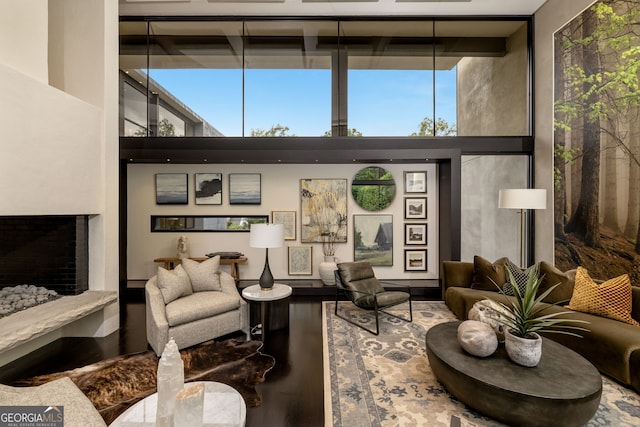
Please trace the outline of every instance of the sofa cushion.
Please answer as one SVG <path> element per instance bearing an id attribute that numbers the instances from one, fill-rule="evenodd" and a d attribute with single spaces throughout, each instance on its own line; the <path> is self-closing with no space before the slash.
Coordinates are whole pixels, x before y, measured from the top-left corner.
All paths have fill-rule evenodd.
<path id="1" fill-rule="evenodd" d="M 177 265 L 175 269 L 171 270 L 167 270 L 158 266 L 157 285 L 160 290 L 166 305 L 183 296 L 192 294 L 191 284 L 188 275 L 181 265 Z"/>
<path id="2" fill-rule="evenodd" d="M 557 284 L 559 285 L 554 289 L 543 300 L 543 302 L 555 304 L 568 302 L 572 297 L 575 279 L 576 270 L 574 269 L 563 272 L 552 265 L 544 261 L 540 261 L 539 273 L 542 281 L 538 289 L 538 296 L 550 288 Z"/>
<path id="3" fill-rule="evenodd" d="M 231 295 L 218 291 L 203 291 L 179 299 L 172 302 L 166 306 L 166 315 L 169 326 L 172 327 L 202 319 L 215 316 L 223 313 L 237 309 L 240 305 L 240 297 Z"/>
<path id="4" fill-rule="evenodd" d="M 631 317 L 632 299 L 632 293 L 630 281 L 628 274 L 625 274 L 598 284 L 593 281 L 585 268 L 578 267 L 575 280 L 574 291 L 569 304 L 567 308 L 574 310 L 606 317 L 624 322 L 636 326 L 640 326 L 640 324 Z"/>
<path id="5" fill-rule="evenodd" d="M 507 260 L 505 264 L 506 274 L 506 281 L 503 287 L 503 293 L 506 295 L 515 296 L 514 288 L 517 287 L 518 291 L 521 296 L 525 294 L 528 278 L 532 271 L 537 269 L 537 263 L 524 270 L 517 266 L 511 261 Z M 536 273 L 536 278 L 540 276 Z"/>
<path id="6" fill-rule="evenodd" d="M 221 287 L 219 266 L 220 264 L 220 256 L 216 256 L 203 262 L 199 262 L 189 259 L 183 259 L 182 264 L 190 279 L 193 292 L 212 291 L 220 291 Z"/>
<path id="7" fill-rule="evenodd" d="M 506 274 L 505 265 L 508 259 L 509 258 L 504 257 L 497 260 L 493 263 L 477 255 L 474 258 L 474 268 L 471 285 L 472 289 L 493 291 L 497 293 L 506 281 Z"/>

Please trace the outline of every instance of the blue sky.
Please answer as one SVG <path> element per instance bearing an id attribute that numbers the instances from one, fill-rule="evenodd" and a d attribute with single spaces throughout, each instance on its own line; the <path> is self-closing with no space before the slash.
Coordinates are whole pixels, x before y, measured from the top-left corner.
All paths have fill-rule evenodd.
<path id="1" fill-rule="evenodd" d="M 246 69 L 245 74 L 245 135 L 249 135 L 251 129 L 268 129 L 279 123 L 290 128 L 289 133 L 301 136 L 321 136 L 331 128 L 331 71 L 320 69 L 267 69 Z M 358 129 L 366 136 L 406 136 L 417 131 L 422 118 L 433 115 L 433 79 L 431 71 L 409 70 L 350 70 L 348 95 L 349 127 Z M 226 136 L 240 136 L 242 131 L 242 72 L 238 69 L 153 69 L 150 76 Z M 436 72 L 436 115 L 452 123 L 456 123 L 456 78 L 454 70 Z"/>

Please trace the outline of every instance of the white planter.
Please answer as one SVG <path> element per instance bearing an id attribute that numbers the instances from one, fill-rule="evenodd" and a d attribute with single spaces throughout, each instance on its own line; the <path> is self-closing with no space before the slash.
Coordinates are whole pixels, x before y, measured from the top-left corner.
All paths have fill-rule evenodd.
<path id="1" fill-rule="evenodd" d="M 324 261 L 320 263 L 319 268 L 319 274 L 322 281 L 325 285 L 331 286 L 336 284 L 335 277 L 335 273 L 334 273 L 337 268 L 337 264 L 338 258 L 331 256 L 325 256 Z"/>
<path id="2" fill-rule="evenodd" d="M 512 334 L 508 327 L 506 328 L 505 335 L 505 345 L 508 356 L 516 364 L 527 367 L 536 367 L 540 360 L 542 351 L 542 338 L 536 333 L 532 333 L 536 337 L 535 339 L 521 338 Z"/>

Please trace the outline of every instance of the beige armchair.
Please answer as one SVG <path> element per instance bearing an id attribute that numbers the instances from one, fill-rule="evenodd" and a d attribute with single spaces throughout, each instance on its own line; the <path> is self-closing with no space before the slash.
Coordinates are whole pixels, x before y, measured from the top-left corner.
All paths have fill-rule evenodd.
<path id="1" fill-rule="evenodd" d="M 146 310 L 146 324 L 147 340 L 157 355 L 161 355 L 167 342 L 173 338 L 179 349 L 188 347 L 240 330 L 244 332 L 249 338 L 249 315 L 247 302 L 242 299 L 237 290 L 234 279 L 227 272 L 218 272 L 220 290 L 200 290 L 195 285 L 186 292 L 174 299 L 167 297 L 166 286 L 163 291 L 159 285 L 159 276 L 172 274 L 177 270 L 182 270 L 180 265 L 175 270 L 169 271 L 162 269 L 159 274 L 149 279 L 145 286 Z"/>

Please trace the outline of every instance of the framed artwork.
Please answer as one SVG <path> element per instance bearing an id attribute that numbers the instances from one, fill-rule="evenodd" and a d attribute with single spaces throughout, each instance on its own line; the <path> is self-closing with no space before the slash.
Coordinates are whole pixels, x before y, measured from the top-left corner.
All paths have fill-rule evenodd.
<path id="1" fill-rule="evenodd" d="M 313 270 L 312 265 L 312 246 L 288 246 L 288 275 L 312 275 Z"/>
<path id="2" fill-rule="evenodd" d="M 427 193 L 427 171 L 404 171 L 404 193 Z"/>
<path id="3" fill-rule="evenodd" d="M 188 204 L 188 174 L 184 173 L 159 173 L 155 175 L 156 193 L 156 204 Z"/>
<path id="4" fill-rule="evenodd" d="M 410 249 L 412 250 L 405 250 L 404 256 L 405 260 L 405 264 L 404 271 L 427 271 L 427 249 L 422 249 L 416 250 Z"/>
<path id="5" fill-rule="evenodd" d="M 272 223 L 277 224 L 283 224 L 284 230 L 284 240 L 296 240 L 296 211 L 271 211 L 272 219 Z"/>
<path id="6" fill-rule="evenodd" d="M 354 218 L 354 261 L 368 261 L 371 265 L 380 266 L 393 266 L 393 216 L 388 214 L 384 215 L 368 214 L 357 214 L 353 216 Z"/>
<path id="7" fill-rule="evenodd" d="M 330 244 L 347 242 L 347 179 L 300 179 L 301 216 L 301 243 L 319 243 Z"/>
<path id="8" fill-rule="evenodd" d="M 404 210 L 404 219 L 426 219 L 427 217 L 426 209 L 427 197 L 408 197 L 404 199 L 405 203 Z"/>
<path id="9" fill-rule="evenodd" d="M 247 174 L 241 173 L 231 173 L 229 176 L 229 198 L 230 204 L 261 204 L 261 174 L 257 173 L 251 173 Z"/>
<path id="10" fill-rule="evenodd" d="M 196 205 L 222 205 L 222 173 L 195 173 L 195 201 Z"/>
<path id="11" fill-rule="evenodd" d="M 427 223 L 405 223 L 405 245 L 427 245 Z"/>

